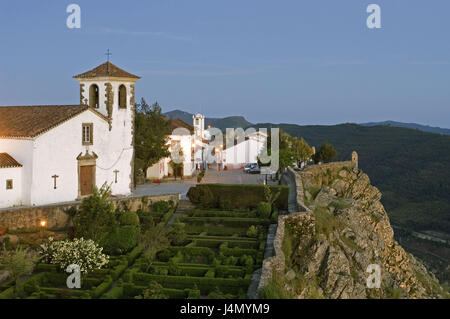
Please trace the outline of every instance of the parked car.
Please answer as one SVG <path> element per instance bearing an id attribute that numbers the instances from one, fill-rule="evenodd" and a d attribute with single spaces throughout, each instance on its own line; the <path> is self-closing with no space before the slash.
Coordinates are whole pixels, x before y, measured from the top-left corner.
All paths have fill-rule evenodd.
<path id="1" fill-rule="evenodd" d="M 251 169 L 256 166 L 258 166 L 258 164 L 256 163 L 250 163 L 245 165 L 244 166 L 244 172 L 247 172 Z"/>
<path id="2" fill-rule="evenodd" d="M 247 172 L 247 173 L 252 174 L 260 174 L 261 172 L 260 168 L 258 164 L 254 164 L 256 165 L 252 165 L 250 169 Z"/>

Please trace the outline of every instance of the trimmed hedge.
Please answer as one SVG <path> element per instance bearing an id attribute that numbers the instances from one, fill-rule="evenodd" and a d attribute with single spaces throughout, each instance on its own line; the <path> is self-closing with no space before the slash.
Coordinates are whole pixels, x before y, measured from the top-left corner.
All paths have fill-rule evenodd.
<path id="1" fill-rule="evenodd" d="M 245 271 L 242 267 L 236 266 L 218 266 L 216 267 L 203 264 L 188 264 L 185 263 L 181 264 L 176 264 L 180 272 L 180 276 L 199 277 L 206 276 L 208 272 L 212 272 L 213 277 L 221 278 L 225 278 L 229 276 L 237 278 L 241 278 L 245 275 Z M 160 274 L 159 269 L 168 269 L 169 265 L 168 263 L 157 262 L 152 264 L 154 270 L 151 274 Z M 219 271 L 216 270 L 219 269 Z"/>
<path id="2" fill-rule="evenodd" d="M 127 225 L 139 226 L 140 222 L 138 214 L 134 212 L 124 212 L 119 214 L 119 221 L 120 225 L 126 226 Z"/>
<path id="3" fill-rule="evenodd" d="M 266 200 L 264 193 L 264 185 L 246 184 L 198 184 L 194 187 L 191 187 L 187 194 L 188 197 L 192 203 L 203 207 L 205 203 L 208 203 L 208 207 L 219 207 L 219 202 L 225 200 L 230 200 L 234 208 L 256 208 L 259 203 Z M 289 186 L 269 186 L 273 194 L 280 191 L 280 195 L 274 205 L 279 209 L 287 210 L 288 206 Z M 211 200 L 210 195 L 211 193 L 214 199 L 215 200 Z"/>
<path id="4" fill-rule="evenodd" d="M 186 216 L 193 217 L 229 217 L 250 218 L 258 218 L 258 216 L 256 212 L 252 211 L 225 211 L 217 210 L 219 211 L 209 210 L 203 210 L 195 209 L 186 214 Z"/>
<path id="5" fill-rule="evenodd" d="M 198 234 L 203 233 L 206 229 L 207 234 L 215 236 L 230 236 L 236 234 L 241 237 L 245 237 L 246 235 L 247 228 L 237 228 L 221 226 L 210 226 L 206 227 L 203 225 L 195 225 L 187 224 L 186 227 L 186 233 L 191 234 Z"/>
<path id="6" fill-rule="evenodd" d="M 181 221 L 187 224 L 200 225 L 206 224 L 211 225 L 211 224 L 217 226 L 222 225 L 226 227 L 235 227 L 239 228 L 243 227 L 247 228 L 253 225 L 264 225 L 266 226 L 270 224 L 270 220 L 261 218 L 251 218 L 229 217 L 182 217 Z"/>
<path id="7" fill-rule="evenodd" d="M 195 259 L 202 259 L 203 262 L 207 262 L 212 263 L 215 257 L 214 251 L 209 248 L 203 247 L 170 247 L 159 252 L 158 251 L 157 257 L 159 261 L 167 262 L 171 258 L 175 256 L 179 252 L 181 252 L 183 256 L 183 261 Z"/>
<path id="8" fill-rule="evenodd" d="M 193 238 L 193 242 L 194 242 L 196 247 L 201 247 L 218 248 L 223 242 L 227 242 L 229 247 L 232 248 L 255 249 L 255 250 L 259 248 L 259 243 L 253 241 L 235 240 L 230 239 L 226 238 L 218 239 L 211 239 Z"/>
<path id="9" fill-rule="evenodd" d="M 166 288 L 185 289 L 189 287 L 194 287 L 196 284 L 202 294 L 207 294 L 213 291 L 218 286 L 222 292 L 237 294 L 240 289 L 246 290 L 250 283 L 250 278 L 245 279 L 239 278 L 235 279 L 227 278 L 212 278 L 198 277 L 176 276 L 164 276 L 141 273 L 135 273 L 133 277 L 133 281 L 135 284 L 147 286 L 152 280 L 155 280 Z"/>
<path id="10" fill-rule="evenodd" d="M 98 298 L 102 295 L 111 287 L 113 283 L 113 279 L 108 275 L 102 283 L 96 287 L 92 289 L 92 290 L 91 294 L 92 298 Z"/>

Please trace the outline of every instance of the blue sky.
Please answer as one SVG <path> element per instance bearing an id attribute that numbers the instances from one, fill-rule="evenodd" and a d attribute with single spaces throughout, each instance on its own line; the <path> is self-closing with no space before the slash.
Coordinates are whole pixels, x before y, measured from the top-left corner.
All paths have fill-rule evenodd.
<path id="1" fill-rule="evenodd" d="M 5 0 L 0 2 L 0 105 L 65 104 L 79 103 L 78 85 L 72 76 L 90 69 L 105 61 L 107 47 L 112 53 L 111 62 L 143 78 L 136 85 L 137 98 L 143 97 L 149 102 L 158 101 L 166 112 L 177 108 L 192 112 L 202 112 L 208 116 L 244 115 L 251 122 L 278 122 L 302 124 L 328 124 L 392 120 L 450 127 L 450 57 L 449 24 L 450 2 L 446 0 L 421 1 L 415 0 L 366 1 L 356 0 L 338 1 L 334 0 L 280 1 L 253 0 L 129 1 L 63 1 L 59 0 L 21 1 Z M 382 29 L 370 30 L 366 27 L 366 6 L 371 3 L 380 4 L 382 12 Z M 66 6 L 76 2 L 81 8 L 81 29 L 68 29 L 66 25 Z"/>

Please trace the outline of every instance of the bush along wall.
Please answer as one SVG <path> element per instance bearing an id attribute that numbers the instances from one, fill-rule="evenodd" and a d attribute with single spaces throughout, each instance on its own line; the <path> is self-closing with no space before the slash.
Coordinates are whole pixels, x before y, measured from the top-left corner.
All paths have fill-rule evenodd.
<path id="1" fill-rule="evenodd" d="M 244 184 L 199 184 L 190 188 L 187 194 L 188 198 L 193 204 L 207 208 L 220 208 L 220 203 L 229 202 L 234 208 L 255 209 L 259 203 L 265 201 L 264 190 L 264 185 Z M 274 205 L 279 209 L 286 210 L 288 206 L 289 186 L 269 186 L 273 194 L 280 191 L 280 195 Z"/>

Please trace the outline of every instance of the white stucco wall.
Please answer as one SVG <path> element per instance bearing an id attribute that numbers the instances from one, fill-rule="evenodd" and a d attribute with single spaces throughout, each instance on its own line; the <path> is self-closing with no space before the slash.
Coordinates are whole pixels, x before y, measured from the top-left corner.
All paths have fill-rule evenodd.
<path id="1" fill-rule="evenodd" d="M 252 139 L 249 139 L 224 150 L 224 154 L 225 164 L 232 165 L 239 165 L 247 163 L 256 163 L 257 161 L 258 155 L 260 151 L 264 145 L 264 141 Z"/>
<path id="2" fill-rule="evenodd" d="M 13 168 L 0 168 L 0 208 L 15 206 L 19 206 L 23 205 L 22 179 L 22 167 L 15 167 Z M 6 181 L 10 179 L 13 180 L 13 189 L 6 189 Z"/>
<path id="3" fill-rule="evenodd" d="M 165 160 L 163 159 L 160 160 L 160 161 L 151 166 L 147 168 L 146 174 L 146 178 L 150 180 L 161 179 L 165 176 L 165 170 L 164 166 L 167 165 Z"/>
<path id="4" fill-rule="evenodd" d="M 22 169 L 20 185 L 22 185 L 21 189 L 22 205 L 30 205 L 31 187 L 32 170 L 33 156 L 33 145 L 34 141 L 31 139 L 10 139 L 0 138 L 0 152 L 5 152 L 7 153 L 23 166 Z"/>
<path id="5" fill-rule="evenodd" d="M 127 130 L 127 125 L 124 114 L 120 114 L 119 110 L 115 110 L 117 118 L 113 123 L 113 129 L 109 131 L 109 124 L 102 118 L 90 111 L 86 111 L 35 139 L 34 152 L 31 199 L 31 204 L 38 205 L 75 200 L 78 196 L 79 181 L 77 156 L 81 153 L 85 154 L 87 149 L 91 155 L 94 151 L 98 156 L 95 169 L 96 173 L 95 178 L 97 187 L 101 187 L 105 182 L 111 186 L 112 194 L 117 195 L 130 195 L 130 181 L 132 152 L 131 141 L 131 126 L 128 130 L 128 135 L 123 131 Z M 93 123 L 93 145 L 82 146 L 82 123 Z M 57 180 L 57 188 L 54 190 L 54 179 L 51 177 L 55 174 L 59 176 Z M 117 183 L 115 183 L 115 170 L 118 170 Z M 120 110 L 126 114 L 126 110 Z"/>

